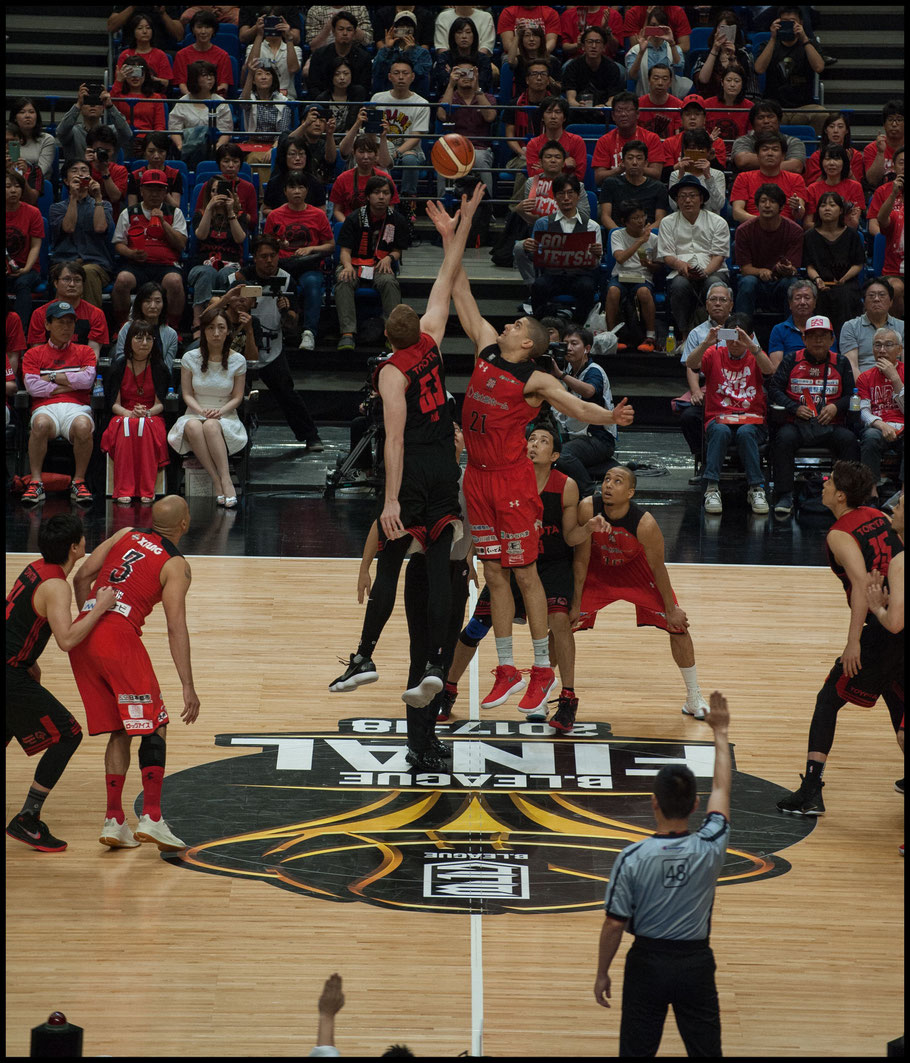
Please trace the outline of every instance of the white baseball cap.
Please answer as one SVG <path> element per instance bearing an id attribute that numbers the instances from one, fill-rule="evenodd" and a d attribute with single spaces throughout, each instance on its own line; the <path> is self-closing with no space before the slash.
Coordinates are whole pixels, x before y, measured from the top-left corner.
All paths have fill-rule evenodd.
<path id="1" fill-rule="evenodd" d="M 824 316 L 813 316 L 808 319 L 804 331 L 808 332 L 813 329 L 820 329 L 833 332 L 833 328 L 829 319 Z"/>

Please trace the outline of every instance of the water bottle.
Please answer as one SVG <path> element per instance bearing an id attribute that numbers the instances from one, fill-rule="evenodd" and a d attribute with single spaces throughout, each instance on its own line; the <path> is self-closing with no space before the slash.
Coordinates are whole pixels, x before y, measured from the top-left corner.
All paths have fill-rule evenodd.
<path id="1" fill-rule="evenodd" d="M 97 397 L 104 398 L 104 388 L 103 383 L 100 377 L 96 376 L 96 380 L 93 387 L 92 393 L 93 397 Z"/>
<path id="2" fill-rule="evenodd" d="M 668 355 L 673 354 L 676 346 L 676 341 L 674 328 L 671 326 L 668 332 L 665 343 L 665 348 Z"/>
<path id="3" fill-rule="evenodd" d="M 858 412 L 861 408 L 861 402 L 858 389 L 854 389 L 852 396 L 849 403 L 849 410 L 852 412 Z"/>

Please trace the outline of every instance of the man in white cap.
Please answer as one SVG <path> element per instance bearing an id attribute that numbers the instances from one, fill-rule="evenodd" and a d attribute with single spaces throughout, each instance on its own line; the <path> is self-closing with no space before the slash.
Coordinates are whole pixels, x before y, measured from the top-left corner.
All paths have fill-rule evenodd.
<path id="1" fill-rule="evenodd" d="M 794 461 L 797 451 L 803 447 L 825 447 L 839 460 L 854 461 L 859 459 L 859 447 L 855 435 L 845 423 L 855 385 L 852 367 L 846 357 L 833 352 L 834 333 L 830 320 L 822 315 L 807 319 L 804 335 L 805 347 L 784 356 L 768 386 L 769 399 L 772 405 L 784 408 L 788 423 L 779 426 L 772 440 L 772 456 L 776 499 L 774 515 L 784 519 L 793 513 Z"/>
<path id="2" fill-rule="evenodd" d="M 73 341 L 76 323 L 76 309 L 68 302 L 58 301 L 48 306 L 46 314 L 47 342 L 26 350 L 22 363 L 22 372 L 26 389 L 33 401 L 29 441 L 29 462 L 31 479 L 22 498 L 23 505 L 34 506 L 46 500 L 41 478 L 42 468 L 49 441 L 60 436 L 69 441 L 74 448 L 75 469 L 71 490 L 72 499 L 80 504 L 92 504 L 93 498 L 85 483 L 85 476 L 93 447 L 94 424 L 90 406 L 91 391 L 96 377 L 96 356 L 92 347 Z"/>

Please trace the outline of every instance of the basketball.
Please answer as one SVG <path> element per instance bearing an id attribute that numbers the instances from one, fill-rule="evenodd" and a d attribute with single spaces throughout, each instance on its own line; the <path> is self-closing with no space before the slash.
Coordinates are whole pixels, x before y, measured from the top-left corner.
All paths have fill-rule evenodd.
<path id="1" fill-rule="evenodd" d="M 447 179 L 455 179 L 463 177 L 470 172 L 474 165 L 475 159 L 475 153 L 473 143 L 461 134 L 447 134 L 437 141 L 432 149 L 431 156 L 432 163 L 437 173 Z"/>

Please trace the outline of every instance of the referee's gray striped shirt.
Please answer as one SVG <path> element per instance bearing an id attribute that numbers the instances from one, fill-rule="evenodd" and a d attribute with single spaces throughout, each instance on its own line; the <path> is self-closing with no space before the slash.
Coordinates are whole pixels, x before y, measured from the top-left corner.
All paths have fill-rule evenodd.
<path id="1" fill-rule="evenodd" d="M 606 893 L 605 906 L 608 916 L 629 921 L 628 930 L 633 934 L 655 939 L 682 940 L 703 940 L 709 937 L 710 919 L 717 879 L 722 867 L 730 830 L 729 821 L 719 812 L 715 811 L 708 814 L 698 832 L 679 835 L 655 835 L 625 848 L 617 857 Z"/>

